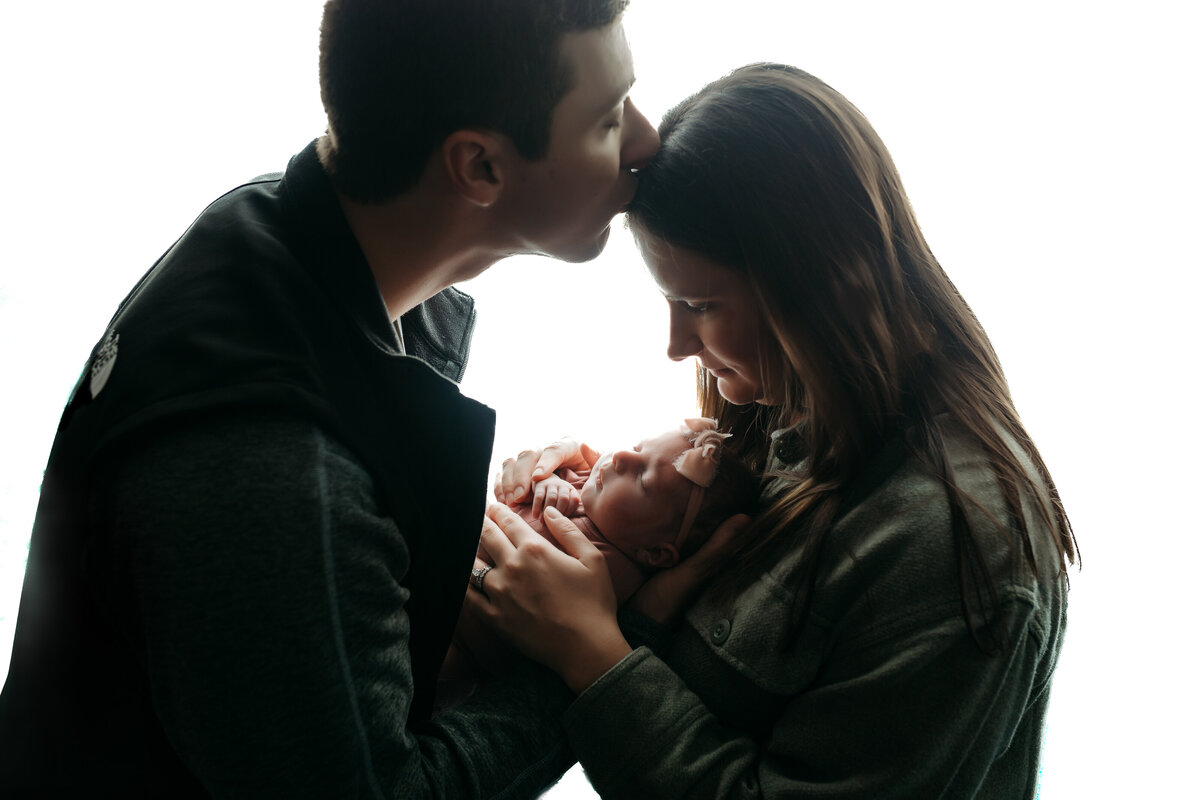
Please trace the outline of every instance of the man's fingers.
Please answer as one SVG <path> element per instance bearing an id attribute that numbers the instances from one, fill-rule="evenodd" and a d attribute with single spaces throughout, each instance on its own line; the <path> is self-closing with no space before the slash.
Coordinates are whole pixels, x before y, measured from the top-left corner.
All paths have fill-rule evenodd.
<path id="1" fill-rule="evenodd" d="M 572 438 L 563 438 L 545 447 L 542 451 L 532 471 L 532 479 L 537 480 L 543 478 L 551 474 L 563 466 L 577 468 L 582 460 L 580 453 L 580 444 Z"/>
<path id="2" fill-rule="evenodd" d="M 601 453 L 585 443 L 579 444 L 579 452 L 582 459 L 588 468 L 594 466 L 601 456 Z"/>
<path id="3" fill-rule="evenodd" d="M 521 500 L 530 489 L 533 468 L 541 454 L 541 451 L 531 450 L 523 450 L 517 457 L 505 459 L 494 480 L 493 491 L 497 501 L 510 505 Z"/>
<path id="4" fill-rule="evenodd" d="M 522 450 L 512 464 L 511 476 L 506 483 L 511 500 L 506 504 L 510 505 L 521 500 L 532 485 L 534 467 L 542 451 L 532 450 Z"/>

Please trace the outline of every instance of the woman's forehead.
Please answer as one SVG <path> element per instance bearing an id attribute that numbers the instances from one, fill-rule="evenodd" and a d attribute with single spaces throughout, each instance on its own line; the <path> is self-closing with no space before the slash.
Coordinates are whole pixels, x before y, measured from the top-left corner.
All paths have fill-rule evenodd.
<path id="1" fill-rule="evenodd" d="M 663 294 L 670 299 L 680 299 L 706 297 L 728 293 L 741 287 L 744 280 L 737 272 L 696 252 L 664 243 L 660 241 L 655 245 L 642 251 L 648 268 Z"/>

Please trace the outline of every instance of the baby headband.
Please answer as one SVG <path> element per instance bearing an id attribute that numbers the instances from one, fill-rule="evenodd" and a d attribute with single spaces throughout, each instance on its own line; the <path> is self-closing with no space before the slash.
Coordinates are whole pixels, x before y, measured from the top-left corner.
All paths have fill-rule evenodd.
<path id="1" fill-rule="evenodd" d="M 693 446 L 681 454 L 673 463 L 678 472 L 694 484 L 691 491 L 680 529 L 674 541 L 675 548 L 681 549 L 699 513 L 704 493 L 714 480 L 721 446 L 731 434 L 718 431 L 716 419 L 702 418 L 686 418 L 680 429 L 689 439 Z"/>

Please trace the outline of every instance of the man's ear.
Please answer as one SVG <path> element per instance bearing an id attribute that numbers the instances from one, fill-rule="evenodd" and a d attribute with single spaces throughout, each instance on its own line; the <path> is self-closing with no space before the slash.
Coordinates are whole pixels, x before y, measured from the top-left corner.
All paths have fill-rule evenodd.
<path id="1" fill-rule="evenodd" d="M 679 554 L 674 545 L 669 543 L 660 543 L 647 548 L 639 548 L 635 554 L 637 561 L 644 566 L 660 569 L 672 567 L 679 561 Z"/>
<path id="2" fill-rule="evenodd" d="M 502 137 L 490 133 L 470 130 L 460 130 L 451 134 L 444 140 L 441 150 L 445 169 L 451 184 L 460 195 L 469 202 L 484 208 L 491 206 L 499 197 L 505 176 L 504 163 L 504 141 Z"/>

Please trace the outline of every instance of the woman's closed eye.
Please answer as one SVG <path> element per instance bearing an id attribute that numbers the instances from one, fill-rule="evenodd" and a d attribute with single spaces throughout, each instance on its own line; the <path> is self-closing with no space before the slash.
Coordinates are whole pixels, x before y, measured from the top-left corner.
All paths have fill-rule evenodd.
<path id="1" fill-rule="evenodd" d="M 703 314 L 713 309 L 713 303 L 709 301 L 698 301 L 674 300 L 672 302 L 678 305 L 688 312 L 694 314 Z"/>

